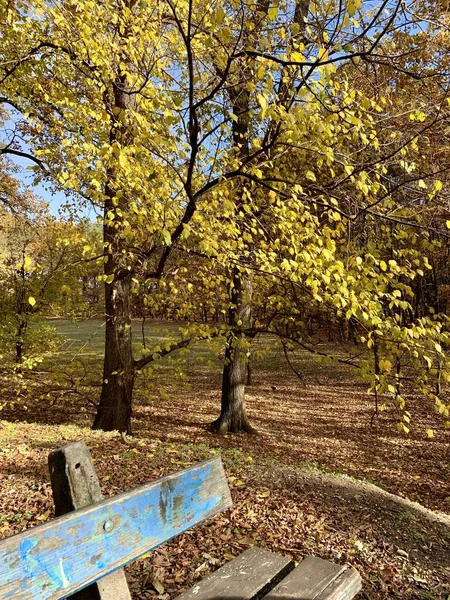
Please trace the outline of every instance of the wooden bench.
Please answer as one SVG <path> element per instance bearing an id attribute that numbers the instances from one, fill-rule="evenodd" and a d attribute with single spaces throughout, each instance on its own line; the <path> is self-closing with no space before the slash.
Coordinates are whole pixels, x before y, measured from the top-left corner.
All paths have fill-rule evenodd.
<path id="1" fill-rule="evenodd" d="M 57 600 L 71 595 L 78 600 L 132 600 L 122 567 L 197 524 L 231 506 L 231 497 L 220 458 L 211 459 L 111 498 L 102 499 L 99 483 L 86 444 L 77 442 L 51 453 L 49 457 L 50 476 L 54 495 L 56 518 L 46 523 L 0 541 L 0 600 Z M 254 546 L 179 596 L 177 600 L 247 600 L 264 598 L 268 600 L 345 600 L 353 598 L 361 589 L 361 578 L 353 568 L 341 566 L 310 556 L 295 567 L 293 560 Z"/>

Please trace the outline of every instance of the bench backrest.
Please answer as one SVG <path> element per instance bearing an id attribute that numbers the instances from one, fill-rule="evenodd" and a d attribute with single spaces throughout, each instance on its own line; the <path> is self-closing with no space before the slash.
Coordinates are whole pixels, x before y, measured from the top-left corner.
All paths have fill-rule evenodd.
<path id="1" fill-rule="evenodd" d="M 141 556 L 195 525 L 231 506 L 230 494 L 220 457 L 194 465 L 178 473 L 167 476 L 129 491 L 70 513 L 6 539 L 0 542 L 0 600 L 57 600 L 68 596 Z"/>

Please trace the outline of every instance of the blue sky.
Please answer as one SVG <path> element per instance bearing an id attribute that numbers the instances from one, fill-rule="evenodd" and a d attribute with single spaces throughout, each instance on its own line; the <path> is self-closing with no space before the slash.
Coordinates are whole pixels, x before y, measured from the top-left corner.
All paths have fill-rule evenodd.
<path id="1" fill-rule="evenodd" d="M 63 192 L 52 190 L 45 183 L 33 184 L 35 173 L 29 168 L 35 164 L 30 160 L 23 157 L 12 155 L 6 155 L 6 158 L 21 169 L 14 175 L 27 188 L 32 190 L 38 196 L 48 203 L 51 213 L 57 216 L 62 206 L 67 202 L 67 198 Z M 11 140 L 11 135 L 15 128 L 14 117 L 14 111 L 11 111 L 11 118 L 3 122 L 0 121 L 0 141 Z M 87 216 L 94 220 L 96 215 L 93 210 L 86 209 L 81 211 L 81 216 Z M 21 139 L 21 150 L 27 151 L 27 145 Z"/>
<path id="2" fill-rule="evenodd" d="M 46 201 L 49 205 L 52 214 L 57 215 L 60 208 L 66 201 L 64 193 L 52 191 L 41 184 L 33 185 L 33 172 L 26 168 L 34 163 L 24 158 L 14 156 L 9 159 L 21 168 L 20 172 L 15 175 L 27 188 L 32 189 L 34 193 Z"/>
<path id="3" fill-rule="evenodd" d="M 33 185 L 33 179 L 34 173 L 29 169 L 34 163 L 28 159 L 17 156 L 10 155 L 6 155 L 7 159 L 20 168 L 19 172 L 15 174 L 15 177 L 22 182 L 25 187 L 32 190 L 49 204 L 52 214 L 57 215 L 60 207 L 65 203 L 66 199 L 64 194 L 60 192 L 53 192 L 41 184 Z M 11 135 L 15 128 L 14 119 L 14 114 L 12 114 L 10 119 L 0 122 L 0 141 L 7 141 L 11 140 Z M 27 151 L 26 144 L 22 143 L 22 150 Z"/>

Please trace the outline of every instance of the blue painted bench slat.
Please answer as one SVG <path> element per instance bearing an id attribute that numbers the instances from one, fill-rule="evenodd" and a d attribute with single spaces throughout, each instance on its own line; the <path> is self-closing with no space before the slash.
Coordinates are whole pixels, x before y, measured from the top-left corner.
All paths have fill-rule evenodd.
<path id="1" fill-rule="evenodd" d="M 157 480 L 127 492 L 88 506 L 6 539 L 0 542 L 0 600 L 58 600 L 66 597 L 141 556 L 193 526 L 231 506 L 231 497 L 220 458 L 214 458 L 172 475 Z"/>

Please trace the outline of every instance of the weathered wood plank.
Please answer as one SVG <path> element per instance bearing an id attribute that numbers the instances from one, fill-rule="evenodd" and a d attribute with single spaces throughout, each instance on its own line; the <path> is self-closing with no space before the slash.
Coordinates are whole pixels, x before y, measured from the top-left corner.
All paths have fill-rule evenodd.
<path id="1" fill-rule="evenodd" d="M 83 441 L 77 441 L 69 444 L 50 453 L 48 459 L 48 463 L 55 507 L 55 515 L 59 516 L 101 501 L 103 497 L 97 475 L 94 468 L 88 447 Z M 71 596 L 71 600 L 132 600 L 123 569 L 119 569 Z"/>
<path id="2" fill-rule="evenodd" d="M 266 593 L 294 568 L 294 563 L 292 559 L 280 556 L 263 549 L 254 547 L 245 551 L 235 559 L 227 563 L 222 567 L 179 596 L 175 600 L 256 600 L 264 597 Z"/>
<path id="3" fill-rule="evenodd" d="M 362 589 L 362 584 L 360 574 L 353 568 L 348 568 L 342 573 L 318 596 L 316 600 L 350 600 L 356 596 Z"/>
<path id="4" fill-rule="evenodd" d="M 329 596 L 326 593 L 327 588 L 332 591 L 332 584 L 347 571 L 347 567 L 337 565 L 325 560 L 311 556 L 304 560 L 284 579 L 270 592 L 265 596 L 265 600 L 328 600 Z M 340 596 L 330 596 L 330 600 L 337 598 L 341 598 Z M 343 598 L 350 598 L 354 596 L 342 596 Z M 345 578 L 341 580 L 345 582 Z"/>
<path id="5" fill-rule="evenodd" d="M 0 542 L 0 600 L 59 600 L 79 590 L 146 553 L 198 523 L 231 506 L 231 498 L 220 458 L 214 458 L 177 473 L 63 516 Z"/>

